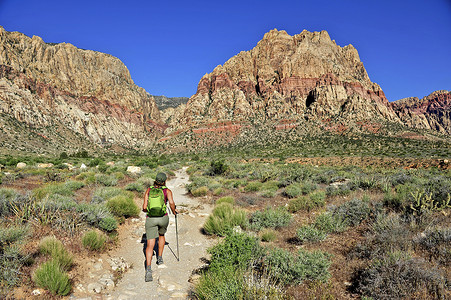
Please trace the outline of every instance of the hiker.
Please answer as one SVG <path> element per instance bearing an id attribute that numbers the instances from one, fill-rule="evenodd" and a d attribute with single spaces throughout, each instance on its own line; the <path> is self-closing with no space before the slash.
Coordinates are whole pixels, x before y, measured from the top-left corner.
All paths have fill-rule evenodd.
<path id="1" fill-rule="evenodd" d="M 174 203 L 172 191 L 165 186 L 167 177 L 165 173 L 158 173 L 154 182 L 154 185 L 147 189 L 144 198 L 143 211 L 147 213 L 145 226 L 147 243 L 146 250 L 146 267 L 145 282 L 152 281 L 151 261 L 156 240 L 158 236 L 158 251 L 156 264 L 159 265 L 163 264 L 163 260 L 162 255 L 165 244 L 165 235 L 169 223 L 169 219 L 167 209 L 167 203 L 168 203 L 173 214 L 176 215 L 178 212 Z"/>

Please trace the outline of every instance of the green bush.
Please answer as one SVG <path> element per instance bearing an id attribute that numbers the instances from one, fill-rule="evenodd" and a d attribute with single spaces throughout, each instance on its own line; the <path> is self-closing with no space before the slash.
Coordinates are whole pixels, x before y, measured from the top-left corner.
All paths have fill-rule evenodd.
<path id="1" fill-rule="evenodd" d="M 208 249 L 208 251 L 211 255 L 210 270 L 220 270 L 229 267 L 233 267 L 237 269 L 245 270 L 247 269 L 262 258 L 264 254 L 264 250 L 260 245 L 259 240 L 255 237 L 250 236 L 245 233 L 233 233 L 225 237 L 225 238 L 222 242 Z"/>
<path id="2" fill-rule="evenodd" d="M 264 228 L 272 228 L 276 229 L 276 228 L 288 226 L 290 224 L 292 217 L 285 207 L 280 207 L 276 209 L 270 208 L 269 207 L 264 210 L 254 212 L 251 216 L 249 221 L 249 225 L 252 230 L 258 231 Z"/>
<path id="3" fill-rule="evenodd" d="M 136 191 L 140 193 L 143 193 L 146 189 L 141 183 L 135 182 L 131 182 L 133 183 L 129 183 L 125 188 L 125 190 L 132 191 Z"/>
<path id="4" fill-rule="evenodd" d="M 217 188 L 213 190 L 213 195 L 218 196 L 224 193 L 224 189 L 221 187 Z"/>
<path id="5" fill-rule="evenodd" d="M 121 195 L 118 195 L 108 200 L 106 204 L 109 209 L 115 216 L 128 218 L 129 217 L 133 217 L 138 216 L 140 210 L 133 200 L 133 195 L 131 194 L 125 194 Z"/>
<path id="6" fill-rule="evenodd" d="M 339 216 L 334 214 L 330 212 L 326 212 L 321 214 L 317 216 L 313 224 L 314 227 L 326 233 L 330 233 L 341 232 L 345 230 L 346 230 L 347 226 L 346 222 Z"/>
<path id="7" fill-rule="evenodd" d="M 91 230 L 87 232 L 82 236 L 82 243 L 84 247 L 92 251 L 96 251 L 103 250 L 105 246 L 105 243 L 107 239 L 105 235 L 105 234 L 97 232 L 96 230 Z"/>
<path id="8" fill-rule="evenodd" d="M 447 292 L 447 280 L 437 269 L 431 268 L 430 264 L 420 259 L 416 258 L 400 257 L 391 255 L 381 260 L 376 261 L 368 268 L 361 273 L 358 279 L 358 291 L 363 295 L 370 297 L 385 299 L 403 299 L 407 297 L 415 299 L 415 297 L 429 299 L 445 299 Z"/>
<path id="9" fill-rule="evenodd" d="M 333 215 L 337 216 L 344 221 L 346 225 L 351 226 L 355 226 L 359 224 L 364 220 L 368 218 L 371 212 L 371 209 L 369 205 L 368 201 L 362 200 L 355 198 L 333 209 Z"/>
<path id="10" fill-rule="evenodd" d="M 214 271 L 204 272 L 195 288 L 196 298 L 199 299 L 237 299 L 243 299 L 244 288 L 245 284 L 244 279 L 244 271 L 242 270 L 236 269 L 231 266 L 228 266 Z"/>
<path id="11" fill-rule="evenodd" d="M 207 195 L 208 191 L 209 191 L 208 187 L 204 186 L 200 187 L 191 192 L 194 197 L 199 197 Z"/>
<path id="12" fill-rule="evenodd" d="M 297 238 L 302 242 L 316 242 L 325 240 L 327 236 L 327 234 L 325 231 L 318 229 L 315 227 L 311 225 L 307 225 L 299 228 L 296 233 L 297 233 Z"/>
<path id="13" fill-rule="evenodd" d="M 268 229 L 263 229 L 260 233 L 260 237 L 262 241 L 267 242 L 271 242 L 275 240 L 276 240 L 277 236 L 277 232 L 273 229 L 267 228 Z"/>
<path id="14" fill-rule="evenodd" d="M 209 175 L 221 175 L 225 173 L 229 168 L 227 164 L 226 164 L 224 160 L 215 160 L 217 161 L 212 161 L 210 165 Z"/>
<path id="15" fill-rule="evenodd" d="M 235 203 L 235 201 L 233 197 L 231 196 L 225 196 L 227 197 L 218 198 L 220 199 L 216 200 L 215 204 L 218 205 L 222 203 L 228 203 L 234 205 Z"/>
<path id="16" fill-rule="evenodd" d="M 20 247 L 15 244 L 11 245 L 4 246 L 0 251 L 0 295 L 2 295 L 1 291 L 3 287 L 9 288 L 18 285 L 21 281 L 21 274 L 22 276 L 21 268 L 25 265 L 29 263 L 30 257 L 22 255 Z"/>
<path id="17" fill-rule="evenodd" d="M 97 184 L 101 184 L 105 186 L 113 186 L 117 185 L 118 181 L 116 177 L 104 174 L 96 174 L 95 177 L 95 181 Z"/>
<path id="18" fill-rule="evenodd" d="M 56 237 L 48 236 L 41 240 L 39 245 L 39 249 L 42 254 L 50 255 L 53 261 L 57 262 L 62 271 L 67 271 L 72 267 L 73 263 L 73 255 L 67 251 L 62 242 L 55 238 Z"/>
<path id="19" fill-rule="evenodd" d="M 64 296 L 68 294 L 71 290 L 71 283 L 67 274 L 62 270 L 58 261 L 53 259 L 46 262 L 37 268 L 33 276 L 33 280 L 38 286 L 48 290 L 52 293 L 58 295 Z"/>
<path id="20" fill-rule="evenodd" d="M 261 182 L 255 181 L 251 181 L 253 182 L 249 182 L 244 188 L 244 191 L 247 192 L 256 192 L 260 190 L 263 185 Z"/>
<path id="21" fill-rule="evenodd" d="M 1 190 L 0 188 L 0 217 L 4 217 L 13 215 L 14 213 L 14 207 L 16 203 L 17 198 L 19 195 L 15 190 L 6 188 L 2 188 Z"/>
<path id="22" fill-rule="evenodd" d="M 100 220 L 98 227 L 99 228 L 108 232 L 110 232 L 116 229 L 118 225 L 116 219 L 113 217 L 105 217 Z"/>
<path id="23" fill-rule="evenodd" d="M 295 198 L 303 194 L 302 186 L 300 184 L 296 183 L 294 184 L 288 185 L 283 192 L 283 194 L 289 198 Z"/>
<path id="24" fill-rule="evenodd" d="M 26 226 L 17 225 L 17 226 L 0 227 L 0 251 L 5 247 L 18 242 L 20 243 L 24 241 L 24 240 L 29 234 L 29 228 L 30 227 Z"/>
<path id="25" fill-rule="evenodd" d="M 265 258 L 265 265 L 268 270 L 269 276 L 275 279 L 277 283 L 286 284 L 299 284 L 306 280 L 317 280 L 325 282 L 330 278 L 329 268 L 331 264 L 330 255 L 327 253 L 319 251 L 310 252 L 301 248 L 296 256 L 286 250 L 278 248 L 275 248 L 270 250 L 268 254 Z"/>
<path id="26" fill-rule="evenodd" d="M 414 239 L 414 243 L 422 249 L 427 251 L 432 257 L 436 259 L 441 263 L 446 264 L 451 262 L 451 250 L 449 245 L 451 245 L 451 227 L 440 228 L 434 227 L 433 228 L 429 228 L 420 234 Z"/>
<path id="27" fill-rule="evenodd" d="M 209 234 L 215 234 L 219 236 L 224 236 L 230 233 L 235 226 L 239 226 L 245 228 L 247 223 L 247 219 L 245 211 L 239 208 L 234 208 L 230 203 L 224 202 L 215 207 L 212 213 L 205 222 L 204 227 L 205 232 Z"/>
<path id="28" fill-rule="evenodd" d="M 98 201 L 91 201 L 93 202 L 100 203 L 108 200 L 114 197 L 125 193 L 122 189 L 114 187 L 101 187 L 97 189 L 96 189 L 93 194 L 93 200 L 95 197 Z"/>
<path id="29" fill-rule="evenodd" d="M 323 191 L 315 191 L 306 196 L 301 196 L 295 199 L 290 200 L 289 204 L 288 205 L 288 210 L 293 213 L 294 213 L 301 210 L 305 210 L 309 211 L 316 208 L 321 207 L 325 205 L 325 192 Z"/>

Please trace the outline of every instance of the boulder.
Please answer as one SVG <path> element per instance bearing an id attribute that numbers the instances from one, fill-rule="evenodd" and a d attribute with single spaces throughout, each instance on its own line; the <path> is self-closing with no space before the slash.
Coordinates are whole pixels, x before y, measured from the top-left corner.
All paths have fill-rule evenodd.
<path id="1" fill-rule="evenodd" d="M 141 172 L 141 167 L 135 166 L 128 166 L 127 168 L 127 172 L 128 172 L 132 174 L 140 174 Z"/>
<path id="2" fill-rule="evenodd" d="M 16 168 L 21 169 L 25 168 L 27 165 L 27 164 L 23 162 L 19 162 L 18 164 L 17 162 Z"/>

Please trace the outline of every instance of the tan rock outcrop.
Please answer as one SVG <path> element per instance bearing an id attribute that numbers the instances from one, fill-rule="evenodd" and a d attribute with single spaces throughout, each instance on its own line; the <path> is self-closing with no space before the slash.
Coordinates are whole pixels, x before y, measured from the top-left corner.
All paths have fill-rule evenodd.
<path id="1" fill-rule="evenodd" d="M 150 147 L 157 137 L 161 136 L 167 126 L 160 125 L 160 115 L 152 96 L 143 89 L 134 84 L 126 67 L 119 59 L 104 53 L 79 49 L 70 44 L 47 44 L 37 36 L 30 38 L 18 32 L 7 32 L 0 26 L 0 112 L 21 122 L 54 140 L 55 136 L 47 128 L 64 128 L 96 144 L 103 146 L 119 145 L 120 147 L 135 148 Z M 67 147 L 74 147 L 70 140 L 62 143 Z"/>
<path id="2" fill-rule="evenodd" d="M 305 30 L 298 35 L 290 36 L 284 31 L 279 31 L 275 29 L 265 34 L 262 40 L 252 50 L 240 53 L 214 69 L 212 73 L 204 75 L 198 85 L 197 93 L 191 97 L 187 104 L 181 124 L 191 126 L 223 120 L 231 120 L 235 122 L 254 120 L 275 120 L 306 117 L 310 118 L 339 117 L 361 120 L 366 119 L 382 119 L 390 121 L 398 120 L 380 87 L 376 84 L 371 82 L 355 48 L 351 45 L 341 47 L 331 40 L 327 32 L 309 32 Z"/>

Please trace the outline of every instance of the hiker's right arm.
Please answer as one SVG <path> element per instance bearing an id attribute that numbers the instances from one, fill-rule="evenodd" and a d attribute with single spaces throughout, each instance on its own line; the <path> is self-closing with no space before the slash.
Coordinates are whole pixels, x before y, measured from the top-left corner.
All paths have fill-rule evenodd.
<path id="1" fill-rule="evenodd" d="M 143 212 L 147 212 L 147 207 L 148 199 L 149 189 L 147 189 L 144 196 L 144 200 L 142 210 Z"/>
<path id="2" fill-rule="evenodd" d="M 169 204 L 170 207 L 173 214 L 176 215 L 178 214 L 178 211 L 177 211 L 175 203 L 173 199 L 173 195 L 171 190 L 167 189 L 167 197 Z"/>

